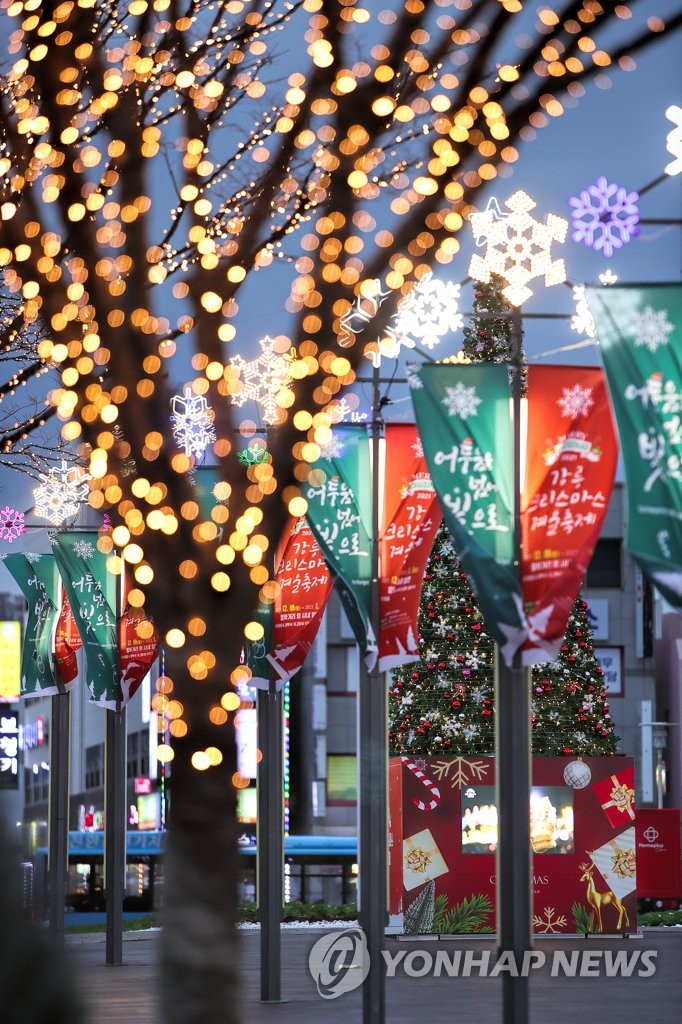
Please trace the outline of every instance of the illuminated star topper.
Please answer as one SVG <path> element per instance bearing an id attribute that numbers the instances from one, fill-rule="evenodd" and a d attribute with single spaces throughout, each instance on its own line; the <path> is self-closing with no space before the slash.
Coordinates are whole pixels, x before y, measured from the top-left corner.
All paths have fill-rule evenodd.
<path id="1" fill-rule="evenodd" d="M 503 204 L 512 212 L 500 216 L 498 205 L 490 201 L 485 210 L 471 214 L 470 221 L 474 237 L 486 243 L 485 255 L 474 254 L 469 265 L 469 275 L 475 280 L 487 283 L 495 272 L 508 283 L 502 292 L 513 305 L 519 306 L 532 295 L 527 282 L 543 275 L 546 287 L 561 283 L 567 278 L 563 259 L 552 260 L 550 249 L 553 242 L 565 242 L 569 222 L 553 214 L 548 214 L 544 224 L 533 219 L 529 212 L 537 205 L 525 192 L 518 190 Z"/>
<path id="2" fill-rule="evenodd" d="M 33 491 L 35 505 L 34 509 L 36 516 L 46 519 L 58 527 L 68 518 L 77 515 L 88 494 L 87 482 L 90 478 L 81 467 L 67 464 L 63 459 L 58 468 L 52 467 L 47 474 L 39 474 L 40 484 Z"/>

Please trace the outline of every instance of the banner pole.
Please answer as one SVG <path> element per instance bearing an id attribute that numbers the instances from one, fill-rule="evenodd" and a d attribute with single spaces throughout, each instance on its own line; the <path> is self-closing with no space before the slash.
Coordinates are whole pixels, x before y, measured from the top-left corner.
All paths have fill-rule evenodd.
<path id="1" fill-rule="evenodd" d="M 59 692 L 51 697 L 51 715 L 50 758 L 48 851 L 49 857 L 49 927 L 52 940 L 56 943 L 63 943 L 66 884 L 68 872 L 68 837 L 69 815 L 69 728 L 70 694 L 62 686 Z"/>
<path id="2" fill-rule="evenodd" d="M 106 709 L 105 754 L 105 828 L 104 881 L 106 908 L 106 941 L 105 962 L 107 966 L 119 966 L 123 964 L 122 945 L 123 902 L 125 890 L 127 814 L 125 795 L 127 774 L 126 751 L 126 708 L 119 699 L 114 709 Z M 125 593 L 124 564 L 122 558 L 121 573 L 117 580 L 115 608 L 117 622 L 122 615 Z M 117 655 L 120 660 L 120 650 Z"/>
<path id="3" fill-rule="evenodd" d="M 511 667 L 505 664 L 498 647 L 497 668 L 495 680 L 496 734 L 496 801 L 498 809 L 497 886 L 498 953 L 511 952 L 518 967 L 532 944 L 531 921 L 532 906 L 530 827 L 531 756 L 530 749 L 530 701 L 528 672 L 523 668 L 521 650 L 514 654 Z M 514 539 L 513 564 L 519 580 L 521 576 L 521 532 L 520 503 L 522 355 L 522 323 L 520 309 L 512 311 L 513 375 L 512 385 L 514 446 L 513 490 L 514 504 L 513 517 Z M 513 977 L 510 972 L 503 972 L 502 1005 L 503 1024 L 528 1024 L 528 977 Z"/>
<path id="4" fill-rule="evenodd" d="M 260 1001 L 266 1003 L 281 1003 L 281 925 L 283 890 L 283 755 L 282 694 L 276 688 L 273 669 L 269 671 L 268 690 L 257 690 L 257 715 L 259 746 L 263 756 L 258 764 L 257 787 L 257 896 L 260 925 Z"/>
<path id="5" fill-rule="evenodd" d="M 377 660 L 376 668 L 370 673 L 363 665 L 358 696 L 359 805 L 359 862 L 360 896 L 359 919 L 365 934 L 370 965 L 368 974 L 363 986 L 363 1024 L 382 1024 L 385 1020 L 385 982 L 382 953 L 387 912 L 387 817 L 386 812 L 387 758 L 386 694 Z M 372 463 L 371 594 L 371 625 L 378 644 L 379 632 L 379 508 L 380 492 L 379 467 L 381 427 L 381 407 L 379 370 L 374 368 L 372 378 L 372 413 L 371 436 Z"/>

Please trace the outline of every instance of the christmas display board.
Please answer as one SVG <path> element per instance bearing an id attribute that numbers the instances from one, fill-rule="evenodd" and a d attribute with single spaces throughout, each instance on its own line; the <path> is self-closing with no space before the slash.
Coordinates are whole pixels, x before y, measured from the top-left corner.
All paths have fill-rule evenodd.
<path id="1" fill-rule="evenodd" d="M 497 813 L 495 805 L 495 758 L 481 756 L 401 757 L 389 760 L 389 914 L 401 923 L 404 934 L 495 932 Z M 530 813 L 533 854 L 533 923 L 535 933 L 628 933 L 636 931 L 636 852 L 633 759 L 622 757 L 591 757 L 573 760 L 560 757 L 534 757 Z"/>
<path id="2" fill-rule="evenodd" d="M 638 811 L 636 821 L 637 857 L 637 894 L 639 899 L 675 899 L 682 902 L 682 875 L 680 829 L 680 808 L 666 808 L 664 809 L 647 809 Z"/>

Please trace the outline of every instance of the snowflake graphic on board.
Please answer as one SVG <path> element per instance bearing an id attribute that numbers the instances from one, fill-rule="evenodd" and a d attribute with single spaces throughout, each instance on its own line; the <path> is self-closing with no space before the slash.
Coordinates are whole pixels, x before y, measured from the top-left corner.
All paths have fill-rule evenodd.
<path id="1" fill-rule="evenodd" d="M 533 922 L 534 929 L 539 932 L 546 933 L 555 933 L 566 927 L 567 922 L 565 916 L 556 914 L 555 908 L 548 906 L 544 908 L 542 916 L 534 915 Z"/>
<path id="2" fill-rule="evenodd" d="M 172 414 L 171 419 L 173 435 L 178 447 L 182 448 L 187 456 L 201 458 L 209 445 L 217 439 L 213 424 L 214 414 L 203 395 L 194 394 L 190 386 L 186 386 L 182 396 L 174 395 L 171 399 Z"/>
<path id="3" fill-rule="evenodd" d="M 501 216 L 490 203 L 485 210 L 471 214 L 470 223 L 477 242 L 484 241 L 488 244 L 484 256 L 474 253 L 469 266 L 469 274 L 475 281 L 490 282 L 492 274 L 498 274 L 508 282 L 502 293 L 512 304 L 519 306 L 532 295 L 527 282 L 543 275 L 546 287 L 563 282 L 567 278 L 563 259 L 552 260 L 551 255 L 552 242 L 565 242 L 568 226 L 567 220 L 548 213 L 545 225 L 535 220 L 529 213 L 537 204 L 521 189 L 504 202 L 511 213 Z"/>
<path id="4" fill-rule="evenodd" d="M 281 419 L 282 409 L 277 399 L 283 391 L 288 391 L 292 382 L 291 361 L 288 357 L 275 351 L 275 340 L 267 336 L 259 341 L 261 353 L 255 360 L 247 361 L 239 354 L 229 361 L 228 365 L 237 375 L 232 380 L 231 400 L 234 405 L 241 407 L 250 399 L 261 405 L 264 423 L 273 424 Z"/>
<path id="5" fill-rule="evenodd" d="M 635 339 L 635 345 L 639 347 L 646 347 L 650 352 L 655 353 L 659 347 L 668 344 L 668 337 L 674 330 L 674 325 L 669 321 L 665 310 L 656 310 L 650 305 L 646 305 L 642 311 L 635 314 L 632 318 L 631 331 Z"/>
<path id="6" fill-rule="evenodd" d="M 411 449 L 415 452 L 415 458 L 422 459 L 424 455 L 423 445 L 420 437 L 417 437 L 416 441 L 411 445 Z"/>
<path id="7" fill-rule="evenodd" d="M 639 214 L 637 203 L 639 197 L 637 192 L 629 192 L 623 187 L 609 183 L 605 177 L 599 177 L 596 183 L 581 191 L 579 196 L 569 198 L 569 205 L 572 209 L 571 216 L 573 230 L 572 237 L 573 241 L 582 243 L 607 257 L 611 257 L 615 250 L 621 249 L 630 239 L 638 233 Z"/>
<path id="8" fill-rule="evenodd" d="M 580 416 L 586 416 L 594 404 L 591 387 L 584 388 L 577 384 L 569 388 L 564 387 L 562 390 L 562 397 L 558 399 L 556 404 L 560 407 L 562 416 L 574 419 Z"/>
<path id="9" fill-rule="evenodd" d="M 92 557 L 95 553 L 95 547 L 91 542 L 79 540 L 74 543 L 74 553 L 77 557 L 85 559 Z"/>
<path id="10" fill-rule="evenodd" d="M 460 296 L 460 286 L 454 283 L 441 281 L 428 272 L 399 303 L 391 323 L 392 333 L 399 339 L 403 346 L 413 348 L 417 342 L 430 350 L 439 344 L 444 335 L 459 329 L 463 326 L 463 318 L 458 312 L 458 304 Z"/>
<path id="11" fill-rule="evenodd" d="M 447 386 L 445 390 L 445 396 L 442 400 L 442 404 L 446 407 L 450 416 L 459 416 L 462 420 L 478 414 L 478 408 L 482 400 L 476 396 L 476 387 L 468 387 L 460 381 L 454 386 Z"/>
<path id="12" fill-rule="evenodd" d="M 414 390 L 423 389 L 423 383 L 419 374 L 419 364 L 406 364 L 405 374 L 407 382 L 410 388 Z"/>
<path id="13" fill-rule="evenodd" d="M 47 519 L 55 525 L 59 526 L 69 517 L 77 515 L 88 494 L 87 480 L 91 478 L 78 466 L 68 465 L 66 461 L 62 460 L 59 467 L 51 467 L 47 474 L 38 473 L 41 483 L 33 491 L 36 516 Z"/>
<path id="14" fill-rule="evenodd" d="M 42 554 L 38 553 L 31 552 L 27 552 L 25 555 L 26 560 L 32 565 L 40 561 Z"/>
<path id="15" fill-rule="evenodd" d="M 0 511 L 0 539 L 6 540 L 10 543 L 26 532 L 24 518 L 24 514 L 16 509 L 7 506 Z"/>

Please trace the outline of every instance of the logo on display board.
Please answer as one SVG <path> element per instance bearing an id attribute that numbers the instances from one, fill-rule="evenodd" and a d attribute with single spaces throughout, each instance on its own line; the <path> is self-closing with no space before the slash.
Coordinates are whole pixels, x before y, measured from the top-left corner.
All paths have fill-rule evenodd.
<path id="1" fill-rule="evenodd" d="M 644 831 L 643 835 L 647 842 L 652 843 L 658 838 L 659 834 L 658 830 L 653 827 L 654 826 L 650 826 Z"/>

